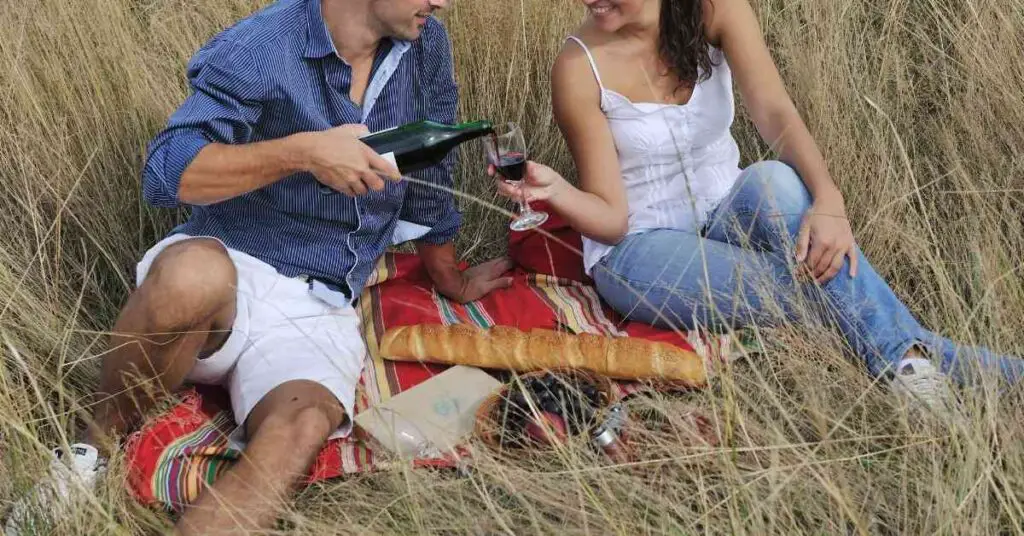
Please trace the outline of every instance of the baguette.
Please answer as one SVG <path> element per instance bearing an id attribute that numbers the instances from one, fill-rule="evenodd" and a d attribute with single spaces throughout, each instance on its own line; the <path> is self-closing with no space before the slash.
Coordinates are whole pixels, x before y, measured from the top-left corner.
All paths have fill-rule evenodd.
<path id="1" fill-rule="evenodd" d="M 381 357 L 397 361 L 414 361 L 526 372 L 566 367 L 585 369 L 611 378 L 627 380 L 662 380 L 700 386 L 706 384 L 707 376 L 702 358 L 695 353 L 673 345 L 636 338 L 567 333 L 535 328 L 527 332 L 509 326 L 495 326 L 487 330 L 466 324 L 444 325 L 421 324 L 391 328 L 384 333 L 380 346 Z"/>

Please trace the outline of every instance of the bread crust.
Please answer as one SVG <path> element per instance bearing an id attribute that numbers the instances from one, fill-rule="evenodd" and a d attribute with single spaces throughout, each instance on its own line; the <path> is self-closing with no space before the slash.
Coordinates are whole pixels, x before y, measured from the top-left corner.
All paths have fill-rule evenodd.
<path id="1" fill-rule="evenodd" d="M 392 328 L 386 331 L 380 343 L 380 352 L 383 358 L 398 361 L 414 361 L 526 372 L 566 367 L 585 369 L 611 378 L 627 380 L 654 380 L 683 383 L 695 386 L 705 385 L 707 378 L 703 360 L 694 352 L 670 344 L 638 338 L 605 336 L 590 334 L 573 334 L 551 330 L 532 329 L 528 332 L 507 326 L 496 326 L 486 329 L 466 324 L 445 325 L 433 324 L 420 324 Z"/>

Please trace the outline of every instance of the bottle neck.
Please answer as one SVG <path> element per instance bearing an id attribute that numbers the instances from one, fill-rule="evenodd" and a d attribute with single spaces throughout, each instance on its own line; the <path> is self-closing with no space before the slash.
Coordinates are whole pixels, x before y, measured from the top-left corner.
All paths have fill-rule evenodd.
<path id="1" fill-rule="evenodd" d="M 461 123 L 450 128 L 459 134 L 454 138 L 460 143 L 476 138 L 491 134 L 495 131 L 491 122 L 486 120 L 480 120 L 478 121 Z"/>
<path id="2" fill-rule="evenodd" d="M 480 120 L 476 121 L 463 123 L 457 126 L 460 131 L 472 132 L 479 135 L 491 133 L 494 131 L 493 124 L 487 120 Z"/>

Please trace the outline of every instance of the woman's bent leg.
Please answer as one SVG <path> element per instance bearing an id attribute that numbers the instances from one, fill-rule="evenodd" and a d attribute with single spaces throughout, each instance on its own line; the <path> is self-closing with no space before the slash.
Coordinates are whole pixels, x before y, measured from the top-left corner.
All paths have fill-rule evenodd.
<path id="1" fill-rule="evenodd" d="M 628 236 L 601 262 L 594 268 L 593 276 L 599 293 L 617 311 L 630 319 L 665 327 L 692 329 L 697 325 L 714 329 L 737 328 L 753 324 L 765 325 L 787 319 L 792 308 L 792 298 L 795 287 L 786 266 L 770 255 L 676 230 L 654 230 Z"/>
<path id="2" fill-rule="evenodd" d="M 870 264 L 858 248 L 858 275 L 850 278 L 848 258 L 837 276 L 819 288 L 813 284 L 803 285 L 809 297 L 825 305 L 825 314 L 835 321 L 854 351 L 865 360 L 870 372 L 876 376 L 896 367 L 914 346 L 924 347 L 941 360 L 940 369 L 959 383 L 966 383 L 972 376 L 971 369 L 980 367 L 1000 371 L 1005 379 L 1014 383 L 1024 376 L 1024 361 L 1011 357 L 997 356 L 985 349 L 960 346 L 925 329 Z M 735 244 L 745 243 L 776 255 L 780 263 L 793 263 L 795 240 L 805 213 L 810 207 L 811 199 L 802 181 L 792 168 L 782 162 L 768 161 L 752 165 L 743 172 L 734 188 L 714 214 L 707 234 L 709 238 Z"/>

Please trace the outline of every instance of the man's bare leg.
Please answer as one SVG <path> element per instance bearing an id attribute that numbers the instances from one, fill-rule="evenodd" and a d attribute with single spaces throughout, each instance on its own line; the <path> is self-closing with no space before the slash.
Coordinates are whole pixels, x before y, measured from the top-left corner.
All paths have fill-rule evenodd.
<path id="1" fill-rule="evenodd" d="M 175 534 L 246 534 L 273 526 L 294 489 L 313 463 L 327 439 L 343 422 L 346 417 L 340 402 L 324 386 L 308 381 L 292 381 L 279 386 L 261 400 L 249 416 L 246 426 L 250 440 L 239 461 L 200 496 L 183 514 L 176 527 Z"/>
<path id="2" fill-rule="evenodd" d="M 96 404 L 85 441 L 109 453 L 110 441 L 130 427 L 155 402 L 154 398 L 179 388 L 201 351 L 210 353 L 223 344 L 233 323 L 235 314 L 236 270 L 227 252 L 217 241 L 208 239 L 190 239 L 170 245 L 158 255 L 140 287 L 133 292 L 119 316 L 110 339 L 110 352 L 104 357 Z"/>

